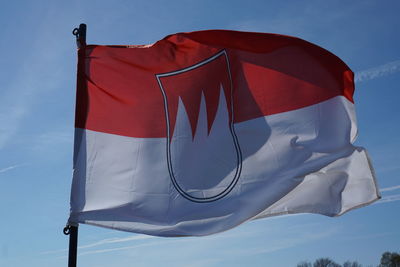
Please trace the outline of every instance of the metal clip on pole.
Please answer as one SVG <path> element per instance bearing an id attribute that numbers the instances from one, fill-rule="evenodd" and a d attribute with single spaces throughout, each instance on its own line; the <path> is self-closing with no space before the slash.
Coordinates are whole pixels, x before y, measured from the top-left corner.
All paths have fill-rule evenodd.
<path id="1" fill-rule="evenodd" d="M 82 47 L 86 46 L 86 30 L 87 28 L 86 24 L 81 24 L 80 23 L 79 28 L 75 28 L 72 32 L 73 35 L 76 36 L 76 40 L 77 46 L 78 48 L 82 48 Z"/>

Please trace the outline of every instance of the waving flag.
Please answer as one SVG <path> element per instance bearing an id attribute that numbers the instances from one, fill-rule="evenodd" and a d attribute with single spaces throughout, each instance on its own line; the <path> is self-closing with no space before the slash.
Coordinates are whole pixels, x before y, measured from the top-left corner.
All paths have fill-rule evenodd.
<path id="1" fill-rule="evenodd" d="M 379 198 L 374 176 L 366 151 L 362 148 L 353 146 L 357 131 L 353 100 L 354 84 L 352 71 L 337 57 L 324 49 L 300 39 L 279 35 L 215 30 L 170 35 L 152 45 L 140 46 L 110 46 L 88 45 L 79 50 L 74 169 L 69 223 L 84 223 L 122 230 L 160 236 L 205 235 L 227 230 L 247 220 L 289 213 L 316 213 L 332 216 L 340 215 L 351 209 L 371 203 Z"/>

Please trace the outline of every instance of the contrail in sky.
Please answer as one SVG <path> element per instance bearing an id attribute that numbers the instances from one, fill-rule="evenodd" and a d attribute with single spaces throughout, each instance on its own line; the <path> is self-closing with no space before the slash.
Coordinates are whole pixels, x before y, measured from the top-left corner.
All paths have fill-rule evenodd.
<path id="1" fill-rule="evenodd" d="M 373 204 L 389 203 L 388 202 L 400 201 L 400 194 L 394 194 L 396 195 L 391 195 L 384 197 L 378 201 Z"/>
<path id="2" fill-rule="evenodd" d="M 390 191 L 391 191 L 395 190 L 400 189 L 400 185 L 395 185 L 397 186 L 388 187 L 380 189 L 381 192 Z"/>
<path id="3" fill-rule="evenodd" d="M 355 73 L 355 82 L 361 82 L 371 80 L 380 77 L 398 72 L 400 72 L 400 60 L 396 60 L 379 66 L 361 71 Z"/>
<path id="4" fill-rule="evenodd" d="M 2 169 L 0 169 L 0 173 L 4 173 L 11 170 L 16 168 L 20 166 L 19 164 L 17 165 L 10 166 Z"/>

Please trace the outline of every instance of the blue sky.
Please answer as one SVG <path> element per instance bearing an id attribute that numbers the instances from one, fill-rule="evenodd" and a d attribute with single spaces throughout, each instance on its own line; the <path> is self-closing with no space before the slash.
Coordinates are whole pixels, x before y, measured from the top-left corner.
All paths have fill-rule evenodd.
<path id="1" fill-rule="evenodd" d="M 375 204 L 356 210 L 337 218 L 330 218 L 317 215 L 302 215 L 278 217 L 249 222 L 227 232 L 203 238 L 160 238 L 115 231 L 84 225 L 80 226 L 78 266 L 295 266 L 297 262 L 328 256 L 341 263 L 349 259 L 376 266 L 383 251 L 399 251 L 400 231 L 398 224 L 400 220 L 400 134 L 399 84 L 400 80 L 400 21 L 398 17 L 400 1 L 238 1 L 234 0 L 142 1 L 21 1 L 4 2 L 0 11 L 1 53 L 0 76 L 1 84 L 0 99 L 0 266 L 66 266 L 68 241 L 61 231 L 68 217 L 71 178 L 76 68 L 76 46 L 71 31 L 82 22 L 88 25 L 88 44 L 145 44 L 152 43 L 171 33 L 209 29 L 225 29 L 279 33 L 296 36 L 320 45 L 342 58 L 356 74 L 356 89 L 355 98 L 359 129 L 358 145 L 368 148 L 384 198 Z"/>

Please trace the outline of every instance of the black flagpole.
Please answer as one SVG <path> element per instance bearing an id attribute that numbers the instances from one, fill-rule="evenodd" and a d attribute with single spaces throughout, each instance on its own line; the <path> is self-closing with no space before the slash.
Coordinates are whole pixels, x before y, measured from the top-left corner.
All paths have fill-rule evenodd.
<path id="1" fill-rule="evenodd" d="M 78 224 L 75 225 L 67 224 L 63 231 L 65 235 L 69 235 L 69 250 L 68 263 L 68 267 L 77 267 L 77 256 L 78 234 Z M 75 28 L 72 32 L 76 37 L 76 42 L 78 49 L 78 79 L 77 83 L 79 84 L 79 68 L 82 66 L 80 61 L 83 54 L 84 56 L 84 49 L 86 45 L 86 28 L 87 30 L 86 24 L 79 24 L 79 28 Z"/>
<path id="2" fill-rule="evenodd" d="M 69 250 L 68 263 L 68 267 L 76 267 L 77 265 L 77 254 L 78 234 L 78 226 L 75 226 L 67 225 L 64 229 L 63 231 L 65 235 L 69 235 Z"/>

